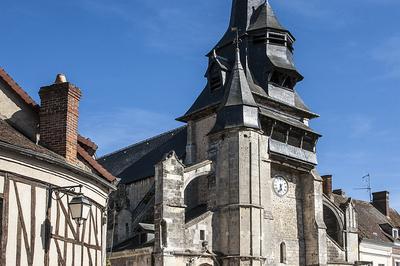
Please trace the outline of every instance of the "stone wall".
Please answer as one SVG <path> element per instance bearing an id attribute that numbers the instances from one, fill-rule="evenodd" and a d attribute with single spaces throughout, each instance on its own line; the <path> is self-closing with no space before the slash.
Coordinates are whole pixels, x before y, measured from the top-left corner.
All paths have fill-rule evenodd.
<path id="1" fill-rule="evenodd" d="M 149 266 L 153 265 L 152 262 L 152 250 L 154 250 L 150 247 L 151 248 L 145 248 L 134 250 L 130 250 L 108 254 L 109 260 L 109 264 L 110 262 L 112 266 Z"/>
<path id="2" fill-rule="evenodd" d="M 208 159 L 209 141 L 208 133 L 210 132 L 214 125 L 216 120 L 216 115 L 213 115 L 206 118 L 193 122 L 193 133 L 195 146 L 196 148 L 195 163 L 201 162 Z"/>
<path id="3" fill-rule="evenodd" d="M 275 259 L 275 263 L 278 263 L 280 259 L 280 245 L 282 242 L 286 244 L 287 264 L 292 265 L 304 265 L 305 261 L 304 244 L 303 217 L 303 196 L 302 187 L 300 181 L 302 174 L 296 171 L 292 171 L 288 168 L 273 164 L 270 178 L 274 178 L 278 176 L 284 177 L 289 184 L 289 189 L 287 194 L 282 197 L 278 196 L 275 192 L 272 192 L 272 213 L 274 225 L 273 242 L 273 246 L 274 254 L 271 255 Z M 274 190 L 271 186 L 269 189 Z"/>
<path id="4" fill-rule="evenodd" d="M 108 219 L 107 248 L 110 248 L 112 243 L 114 246 L 128 239 L 133 237 L 133 233 L 134 229 L 132 224 L 135 209 L 142 200 L 145 195 L 147 194 L 154 183 L 154 177 L 150 177 L 127 185 L 121 184 L 118 186 L 118 190 L 110 194 L 110 206 L 112 210 L 109 212 Z M 144 217 L 142 221 L 152 223 L 152 214 L 151 217 Z M 114 219 L 114 210 L 118 210 Z M 112 236 L 113 231 L 114 235 Z"/>

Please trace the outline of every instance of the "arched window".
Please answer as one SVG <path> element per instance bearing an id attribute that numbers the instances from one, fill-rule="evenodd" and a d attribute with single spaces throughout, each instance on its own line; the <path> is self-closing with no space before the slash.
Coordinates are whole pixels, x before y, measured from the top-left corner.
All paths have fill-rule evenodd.
<path id="1" fill-rule="evenodd" d="M 335 214 L 328 206 L 324 205 L 323 210 L 323 212 L 324 222 L 327 228 L 327 235 L 338 244 L 343 247 L 343 236 L 342 227 L 340 222 Z"/>
<path id="2" fill-rule="evenodd" d="M 286 264 L 287 259 L 286 250 L 286 245 L 283 241 L 280 245 L 280 263 L 285 264 Z"/>

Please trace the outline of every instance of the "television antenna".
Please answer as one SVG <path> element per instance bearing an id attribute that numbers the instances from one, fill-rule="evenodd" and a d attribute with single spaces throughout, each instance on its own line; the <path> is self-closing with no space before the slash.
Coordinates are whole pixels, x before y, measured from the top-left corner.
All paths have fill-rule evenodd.
<path id="1" fill-rule="evenodd" d="M 370 199 L 370 202 L 372 202 L 372 193 L 371 182 L 371 178 L 370 174 L 368 174 L 364 176 L 363 175 L 362 180 L 366 183 L 366 187 L 356 188 L 354 189 L 357 190 L 364 190 L 368 191 Z"/>

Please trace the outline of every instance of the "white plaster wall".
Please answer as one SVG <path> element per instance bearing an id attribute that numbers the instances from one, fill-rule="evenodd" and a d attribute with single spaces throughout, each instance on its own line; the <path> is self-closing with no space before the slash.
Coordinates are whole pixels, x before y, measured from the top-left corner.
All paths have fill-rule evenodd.
<path id="1" fill-rule="evenodd" d="M 31 186 L 29 182 L 35 183 L 36 210 L 34 215 L 36 220 L 35 228 L 36 234 L 34 241 L 35 245 L 34 258 L 34 265 L 43 265 L 44 261 L 44 252 L 41 235 L 42 231 L 42 225 L 45 220 L 47 201 L 47 195 L 48 183 L 57 186 L 69 186 L 83 184 L 83 194 L 102 208 L 105 208 L 108 191 L 105 187 L 89 179 L 67 171 L 56 166 L 17 154 L 13 154 L 0 149 L 0 172 L 5 172 L 9 173 L 9 195 L 8 238 L 6 252 L 6 265 L 16 265 L 18 208 L 15 189 L 16 186 L 20 198 L 21 206 L 28 236 L 28 243 L 30 246 L 30 236 L 33 232 L 31 226 Z M 79 232 L 80 240 L 84 239 L 84 242 L 93 245 L 102 245 L 102 251 L 98 251 L 90 250 L 94 265 L 101 265 L 105 257 L 105 239 L 104 234 L 106 229 L 105 225 L 102 225 L 103 215 L 102 210 L 98 209 L 95 203 L 92 208 L 94 218 L 79 228 L 73 221 L 75 231 Z M 58 235 L 72 239 L 72 232 L 66 224 L 64 215 L 58 207 L 54 199 L 52 202 L 51 215 L 52 233 L 56 233 L 56 222 L 59 217 L 59 226 Z M 80 245 L 67 244 L 66 254 L 66 258 L 68 265 L 72 264 L 73 248 L 75 251 L 75 265 L 89 265 L 88 250 Z M 50 246 L 50 265 L 58 265 L 58 259 L 57 248 L 53 239 Z M 25 251 L 25 243 L 24 237 L 21 237 L 21 265 L 27 265 L 27 255 Z M 98 225 L 97 243 L 94 229 L 89 230 L 89 225 L 93 224 L 93 219 Z M 4 193 L 4 177 L 0 175 L 0 192 Z M 68 208 L 69 196 L 64 196 L 61 200 L 66 208 Z M 64 243 L 59 240 L 62 255 L 64 255 Z M 83 255 L 83 264 L 81 264 L 81 258 Z M 24 179 L 25 176 L 32 180 Z M 87 228 L 83 234 L 84 227 Z"/>
<path id="2" fill-rule="evenodd" d="M 368 243 L 364 241 L 363 240 L 360 244 L 360 260 L 363 261 L 371 262 L 375 263 L 372 265 L 377 266 L 377 265 L 382 264 L 387 265 L 387 266 L 392 264 L 392 249 L 390 246 L 371 243 Z"/>
<path id="3" fill-rule="evenodd" d="M 10 89 L 4 82 L 0 80 L 0 117 L 8 119 L 13 123 L 18 126 L 20 130 L 22 130 L 31 137 L 31 138 L 35 136 L 36 131 L 36 127 L 38 123 L 38 118 L 37 114 L 33 111 L 31 107 L 24 102 L 13 92 Z"/>

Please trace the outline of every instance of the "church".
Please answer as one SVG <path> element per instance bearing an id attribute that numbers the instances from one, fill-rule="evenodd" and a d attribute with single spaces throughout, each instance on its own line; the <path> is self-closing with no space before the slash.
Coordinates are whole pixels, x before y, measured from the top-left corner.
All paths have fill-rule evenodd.
<path id="1" fill-rule="evenodd" d="M 316 170 L 317 164 L 316 144 L 321 135 L 310 127 L 310 121 L 319 117 L 303 102 L 295 87 L 303 78 L 293 59 L 295 36 L 280 23 L 270 4 L 264 0 L 233 0 L 230 23 L 226 32 L 208 54 L 207 82 L 197 99 L 183 115 L 177 119 L 186 125 L 107 155 L 98 160 L 109 172 L 120 179 L 118 190 L 111 195 L 108 217 L 108 248 L 112 265 L 163 265 L 167 266 L 206 265 L 236 266 L 243 265 L 359 265 L 358 221 L 353 200 L 348 198 L 339 202 L 327 192 L 332 190 L 331 176 L 321 177 Z"/>

